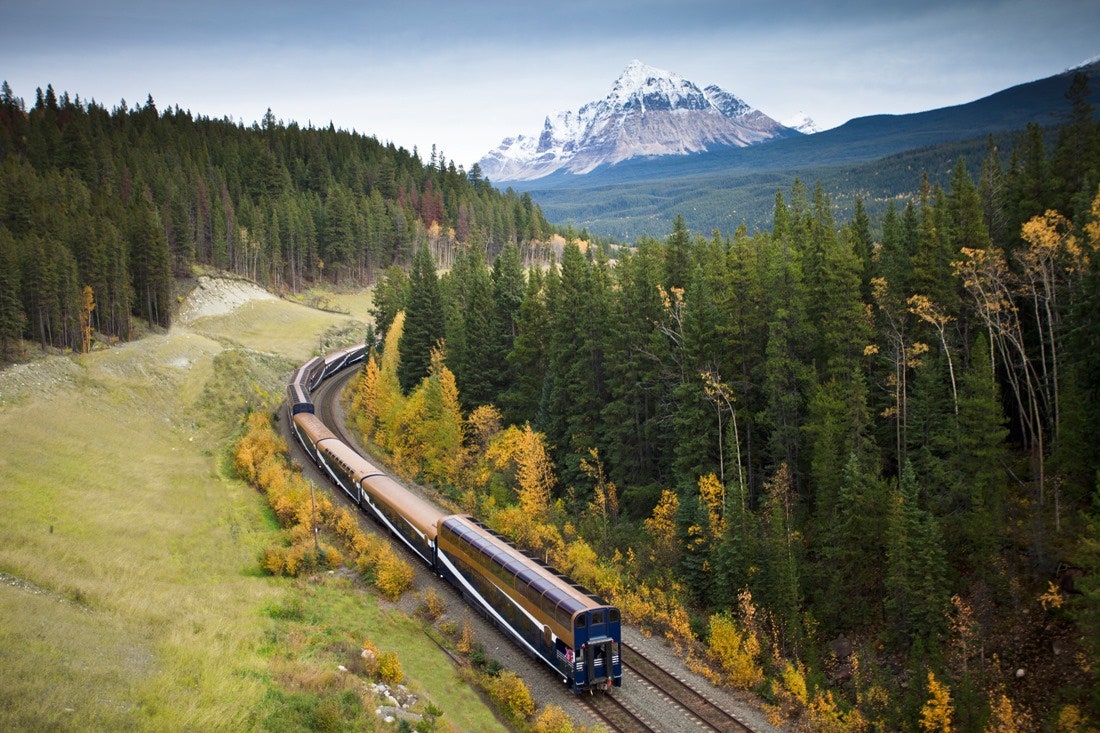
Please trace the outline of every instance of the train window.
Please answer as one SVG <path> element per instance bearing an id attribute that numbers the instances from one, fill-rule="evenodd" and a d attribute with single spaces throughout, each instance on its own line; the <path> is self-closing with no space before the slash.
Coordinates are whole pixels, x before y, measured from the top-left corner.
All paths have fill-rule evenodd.
<path id="1" fill-rule="evenodd" d="M 609 619 L 611 623 L 619 623 L 620 619 L 620 615 L 618 609 L 609 609 Z"/>
<path id="2" fill-rule="evenodd" d="M 581 629 L 585 627 L 587 623 L 587 617 L 582 614 L 576 617 L 575 622 L 575 628 Z"/>
<path id="3" fill-rule="evenodd" d="M 602 611 L 595 611 L 591 613 L 591 620 L 592 624 L 596 625 L 604 623 L 604 617 Z"/>

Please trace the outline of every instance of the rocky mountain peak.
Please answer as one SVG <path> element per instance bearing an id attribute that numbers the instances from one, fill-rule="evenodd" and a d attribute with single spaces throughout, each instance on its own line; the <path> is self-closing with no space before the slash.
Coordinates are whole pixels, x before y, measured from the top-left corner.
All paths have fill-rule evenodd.
<path id="1" fill-rule="evenodd" d="M 741 147 L 798 134 L 716 85 L 703 88 L 677 74 L 633 60 L 613 83 L 610 92 L 602 99 L 590 102 L 575 110 L 548 115 L 538 134 L 510 136 L 478 162 L 484 174 L 495 182 L 532 180 L 560 171 L 581 175 L 603 165 L 612 165 L 636 157 L 694 154 L 729 146 Z"/>

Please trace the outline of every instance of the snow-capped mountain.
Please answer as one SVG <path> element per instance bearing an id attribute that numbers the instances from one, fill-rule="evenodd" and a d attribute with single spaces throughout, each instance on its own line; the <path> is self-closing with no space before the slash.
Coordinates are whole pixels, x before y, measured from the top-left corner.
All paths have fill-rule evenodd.
<path id="1" fill-rule="evenodd" d="M 783 126 L 799 131 L 804 134 L 813 134 L 819 131 L 814 120 L 807 115 L 804 111 L 800 111 L 793 116 L 782 121 Z"/>
<path id="2" fill-rule="evenodd" d="M 649 66 L 637 60 L 631 62 L 605 98 L 585 104 L 579 110 L 560 112 L 547 117 L 540 134 L 509 137 L 478 161 L 482 173 L 495 182 L 534 180 L 560 170 L 581 175 L 598 167 L 642 156 L 684 155 L 731 146 L 742 147 L 765 141 L 800 134 L 762 113 L 731 93 L 713 85 L 704 89 L 676 74 Z"/>

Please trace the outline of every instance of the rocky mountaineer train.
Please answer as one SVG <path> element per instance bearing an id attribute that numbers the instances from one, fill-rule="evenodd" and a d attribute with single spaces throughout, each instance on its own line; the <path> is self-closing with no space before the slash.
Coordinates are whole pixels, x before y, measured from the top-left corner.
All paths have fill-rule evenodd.
<path id="1" fill-rule="evenodd" d="M 296 436 L 310 457 L 354 503 L 392 533 L 434 571 L 453 585 L 472 606 L 535 658 L 546 664 L 576 693 L 622 686 L 620 611 L 548 565 L 524 553 L 468 515 L 447 515 L 400 484 L 343 442 L 315 415 L 311 394 L 326 378 L 365 359 L 365 347 L 359 346 L 312 359 L 294 372 L 287 388 L 288 409 Z"/>

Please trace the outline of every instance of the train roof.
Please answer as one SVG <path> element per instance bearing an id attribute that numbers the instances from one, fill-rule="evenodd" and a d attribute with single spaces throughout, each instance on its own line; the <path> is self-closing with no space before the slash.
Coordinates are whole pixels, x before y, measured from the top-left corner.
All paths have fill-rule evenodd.
<path id="1" fill-rule="evenodd" d="M 490 562 L 526 584 L 539 595 L 547 596 L 560 608 L 571 616 L 578 612 L 608 606 L 605 602 L 586 589 L 570 580 L 554 568 L 529 556 L 472 518 L 464 515 L 452 515 L 443 520 L 443 525 L 488 558 Z"/>
<path id="2" fill-rule="evenodd" d="M 362 483 L 363 490 L 367 492 L 375 502 L 385 504 L 403 516 L 413 526 L 430 540 L 434 541 L 438 532 L 438 523 L 445 515 L 436 507 L 410 491 L 390 476 L 380 472 L 366 476 Z"/>
<path id="3" fill-rule="evenodd" d="M 317 445 L 318 449 L 330 460 L 334 460 L 343 465 L 354 484 L 358 484 L 366 477 L 381 471 L 351 448 L 337 438 L 333 438 L 320 441 Z"/>
<path id="4" fill-rule="evenodd" d="M 294 421 L 315 446 L 322 440 L 336 439 L 336 436 L 321 419 L 312 413 L 301 412 L 294 415 Z"/>
<path id="5" fill-rule="evenodd" d="M 312 358 L 297 369 L 296 369 L 291 378 L 291 383 L 299 382 L 308 376 L 313 367 L 318 363 L 324 362 L 321 356 L 317 356 Z"/>

